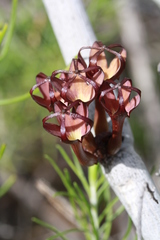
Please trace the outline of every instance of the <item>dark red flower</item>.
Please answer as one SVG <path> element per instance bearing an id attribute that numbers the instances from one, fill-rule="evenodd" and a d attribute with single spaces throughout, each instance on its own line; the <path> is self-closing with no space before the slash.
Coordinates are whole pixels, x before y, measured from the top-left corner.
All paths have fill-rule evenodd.
<path id="1" fill-rule="evenodd" d="M 119 82 L 118 83 L 111 81 L 107 81 L 105 87 L 105 89 L 101 91 L 99 99 L 104 108 L 110 116 L 111 117 L 119 116 L 123 117 L 122 116 L 126 117 L 127 116 L 129 117 L 132 110 L 137 107 L 140 102 L 141 95 L 141 91 L 138 89 L 133 87 L 131 79 L 126 78 Z M 135 96 L 131 98 L 131 93 L 133 92 L 137 94 Z M 117 90 L 117 95 L 116 97 L 116 93 L 113 91 L 116 90 Z"/>
<path id="2" fill-rule="evenodd" d="M 112 155 L 116 153 L 120 149 L 122 140 L 122 130 L 124 121 L 126 117 L 130 117 L 130 114 L 134 108 L 139 105 L 141 93 L 139 89 L 132 87 L 132 82 L 130 79 L 126 78 L 121 81 L 117 81 L 125 67 L 126 57 L 126 51 L 120 44 L 111 45 L 107 47 L 100 42 L 95 42 L 92 47 L 84 47 L 79 50 L 78 58 L 72 60 L 69 70 L 57 70 L 52 73 L 51 77 L 47 77 L 44 73 L 39 73 L 36 77 L 36 84 L 30 91 L 32 98 L 40 105 L 48 109 L 52 114 L 43 119 L 43 125 L 44 129 L 53 135 L 59 137 L 64 143 L 70 143 L 72 148 L 82 165 L 89 166 L 97 163 L 100 159 L 102 160 L 107 154 Z M 88 111 L 90 103 L 95 100 L 95 104 L 94 123 L 89 117 Z M 109 132 L 108 127 L 108 122 L 106 116 L 106 112 L 110 116 L 112 123 L 112 132 Z M 90 51 L 87 64 L 85 60 L 82 56 L 82 52 L 87 50 Z M 114 56 L 109 65 L 108 58 L 106 52 Z M 41 96 L 33 94 L 36 88 L 38 88 L 41 94 Z M 93 125 L 95 131 L 95 135 L 94 137 L 91 131 Z M 120 51 L 115 50 L 120 47 Z M 57 123 L 52 121 L 56 119 Z"/>
<path id="3" fill-rule="evenodd" d="M 104 108 L 111 118 L 112 124 L 112 134 L 107 144 L 107 153 L 112 155 L 116 153 L 119 149 L 121 145 L 122 139 L 122 130 L 124 121 L 126 117 L 130 117 L 130 114 L 133 109 L 137 107 L 140 102 L 141 93 L 139 89 L 132 87 L 132 81 L 129 79 L 125 78 L 122 82 L 116 83 L 112 81 L 107 81 L 106 85 L 105 86 L 105 90 L 101 91 L 100 95 L 99 100 Z M 131 94 L 133 91 L 136 95 L 135 96 L 131 98 Z M 117 90 L 117 92 L 114 91 Z"/>

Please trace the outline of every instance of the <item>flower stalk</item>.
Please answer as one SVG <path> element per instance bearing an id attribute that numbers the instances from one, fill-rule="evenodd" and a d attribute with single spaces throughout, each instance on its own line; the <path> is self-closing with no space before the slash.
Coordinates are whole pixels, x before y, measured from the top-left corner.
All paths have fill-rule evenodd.
<path id="1" fill-rule="evenodd" d="M 98 232 L 99 227 L 98 212 L 98 205 L 97 207 L 98 203 L 97 192 L 96 186 L 97 178 L 97 174 L 98 166 L 96 165 L 92 166 L 88 169 L 88 176 L 90 191 L 89 195 L 89 199 L 91 206 L 91 213 L 93 220 L 94 226 L 97 233 L 97 234 L 93 235 L 93 239 L 99 240 L 99 236 L 97 236 Z"/>

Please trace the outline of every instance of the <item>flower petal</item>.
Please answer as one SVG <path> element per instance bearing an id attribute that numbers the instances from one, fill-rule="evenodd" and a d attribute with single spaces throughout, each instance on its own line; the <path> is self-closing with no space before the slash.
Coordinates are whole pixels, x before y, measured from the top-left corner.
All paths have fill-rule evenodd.
<path id="1" fill-rule="evenodd" d="M 123 100 L 126 106 L 127 102 L 129 102 L 129 98 L 132 90 L 131 89 L 132 85 L 132 81 L 129 79 L 124 79 L 121 83 L 122 94 L 123 96 Z"/>
<path id="2" fill-rule="evenodd" d="M 72 101 L 80 100 L 84 102 L 87 102 L 93 99 L 95 95 L 95 92 L 93 88 L 89 83 L 87 85 L 86 81 L 83 80 L 80 76 L 76 76 L 76 77 L 72 83 L 69 89 L 68 90 L 66 95 L 69 100 Z"/>
<path id="3" fill-rule="evenodd" d="M 128 116 L 130 116 L 130 114 L 132 111 L 133 110 L 139 105 L 140 101 L 140 94 L 137 94 L 134 98 L 133 97 L 129 103 L 128 101 L 128 103 L 125 107 L 125 109 L 127 113 Z"/>
<path id="4" fill-rule="evenodd" d="M 66 131 L 66 135 L 69 141 L 73 141 L 77 140 L 81 141 L 83 136 L 87 134 L 91 129 L 91 126 L 88 124 L 87 123 L 83 117 L 81 119 L 80 116 L 84 116 L 84 117 L 88 116 L 88 112 L 87 109 L 84 104 L 80 103 L 78 107 L 77 106 L 75 116 L 74 113 L 72 113 L 69 115 L 66 114 L 65 117 L 65 123 Z"/>
<path id="5" fill-rule="evenodd" d="M 119 110 L 119 101 L 118 97 L 117 100 L 113 91 L 113 88 L 109 85 L 108 80 L 105 85 L 105 90 L 101 92 L 99 99 L 100 102 L 109 115 L 112 116 Z"/>

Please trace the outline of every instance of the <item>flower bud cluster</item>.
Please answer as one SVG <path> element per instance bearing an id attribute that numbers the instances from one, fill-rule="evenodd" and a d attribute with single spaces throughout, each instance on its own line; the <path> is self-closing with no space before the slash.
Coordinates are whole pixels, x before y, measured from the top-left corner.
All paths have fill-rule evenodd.
<path id="1" fill-rule="evenodd" d="M 87 166 L 91 166 L 101 160 L 108 155 L 113 155 L 120 149 L 122 140 L 122 129 L 125 118 L 130 116 L 131 112 L 140 102 L 141 93 L 139 89 L 133 87 L 131 79 L 125 78 L 120 81 L 120 77 L 125 67 L 126 59 L 126 51 L 121 45 L 117 44 L 106 46 L 96 40 L 92 47 L 84 47 L 79 50 L 77 58 L 72 60 L 69 70 L 55 70 L 50 77 L 40 72 L 36 77 L 36 84 L 31 88 L 30 93 L 33 99 L 40 105 L 48 109 L 51 114 L 43 119 L 43 125 L 44 129 L 53 135 L 59 137 L 63 142 L 70 143 L 81 164 Z M 95 112 L 93 122 L 89 117 L 89 105 L 94 101 L 95 103 Z M 89 63 L 87 64 L 82 56 L 84 51 L 89 50 Z M 109 133 L 106 114 L 108 114 L 112 122 L 112 131 Z M 34 90 L 38 88 L 42 96 L 35 95 Z M 112 56 L 112 60 L 108 63 L 108 53 Z M 95 135 L 94 137 L 91 131 L 94 126 Z M 56 119 L 58 123 L 57 124 L 52 120 Z M 134 93 L 133 98 L 131 95 L 132 91 Z"/>

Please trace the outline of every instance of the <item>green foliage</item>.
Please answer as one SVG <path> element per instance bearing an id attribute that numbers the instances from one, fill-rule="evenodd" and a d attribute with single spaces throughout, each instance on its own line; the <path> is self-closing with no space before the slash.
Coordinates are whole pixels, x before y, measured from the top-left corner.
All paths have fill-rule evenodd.
<path id="1" fill-rule="evenodd" d="M 17 0 L 13 0 L 12 3 L 12 9 L 10 21 L 9 25 L 9 27 L 7 23 L 5 23 L 0 31 L 0 45 L 2 45 L 0 53 L 0 61 L 2 61 L 7 54 L 9 50 L 10 45 L 13 33 L 15 24 L 16 16 L 17 2 L 18 2 Z M 0 187 L 0 198 L 6 194 L 15 182 L 16 181 L 16 177 L 15 175 L 11 175 Z M 6 145 L 4 144 L 2 144 L 0 150 L 0 160 L 1 160 L 6 148 Z M 1 102 L 0 104 L 1 106 Z"/>
<path id="2" fill-rule="evenodd" d="M 0 186 L 0 198 L 7 193 L 12 186 L 15 182 L 16 181 L 16 177 L 15 175 L 11 175 L 3 184 L 4 185 Z M 0 150 L 0 160 L 1 160 L 5 150 L 6 146 L 5 144 L 2 144 Z"/>
<path id="3" fill-rule="evenodd" d="M 4 144 L 2 144 L 0 150 L 0 160 L 1 160 L 3 155 L 6 148 L 6 145 Z"/>
<path id="4" fill-rule="evenodd" d="M 12 3 L 12 10 L 10 22 L 8 29 L 7 31 L 7 26 L 9 25 L 5 24 L 4 24 L 3 28 L 0 32 L 0 44 L 1 44 L 5 36 L 6 33 L 6 38 L 2 49 L 0 55 L 0 61 L 6 56 L 9 49 L 9 48 L 11 41 L 14 29 L 16 17 L 16 13 L 17 5 L 18 0 L 13 0 Z"/>
<path id="5" fill-rule="evenodd" d="M 8 26 L 9 25 L 5 23 L 2 29 L 1 31 L 0 29 L 0 44 L 1 44 L 4 37 L 6 33 Z"/>
<path id="6" fill-rule="evenodd" d="M 68 230 L 62 232 L 58 231 L 59 230 L 49 224 L 46 223 L 37 218 L 32 218 L 32 220 L 33 222 L 38 224 L 41 225 L 41 226 L 46 228 L 54 232 L 55 234 L 55 235 L 48 238 L 45 240 L 49 240 L 58 239 L 56 238 L 61 237 L 61 239 L 66 240 L 68 239 L 65 237 L 68 233 L 75 232 L 79 232 L 84 230 L 80 230 L 77 228 L 72 229 Z"/>
<path id="7" fill-rule="evenodd" d="M 16 180 L 16 176 L 15 175 L 11 175 L 5 182 L 1 187 L 0 185 L 0 198 L 8 192 L 11 187 L 12 187 Z"/>
<path id="8" fill-rule="evenodd" d="M 59 238 L 67 240 L 66 235 L 68 232 L 75 231 L 83 231 L 85 236 L 86 240 L 104 240 L 108 239 L 111 233 L 112 226 L 113 220 L 117 217 L 124 211 L 124 207 L 121 204 L 119 208 L 114 208 L 118 200 L 117 196 L 113 199 L 111 198 L 110 189 L 109 185 L 104 176 L 99 165 L 95 165 L 88 168 L 88 177 L 86 176 L 82 167 L 72 151 L 72 159 L 68 156 L 64 149 L 60 145 L 56 145 L 56 147 L 67 163 L 70 169 L 73 171 L 80 181 L 80 184 L 72 181 L 68 169 L 60 169 L 56 161 L 47 155 L 44 156 L 50 163 L 58 174 L 66 189 L 66 192 L 58 192 L 52 197 L 63 196 L 67 197 L 71 205 L 76 219 L 79 227 L 78 229 L 73 229 L 62 232 L 59 232 L 58 229 L 47 224 L 38 219 L 33 218 L 33 221 L 53 231 L 56 234 L 47 239 L 48 240 Z M 122 240 L 127 240 L 131 230 L 132 224 L 130 220 L 129 221 L 128 228 Z"/>

